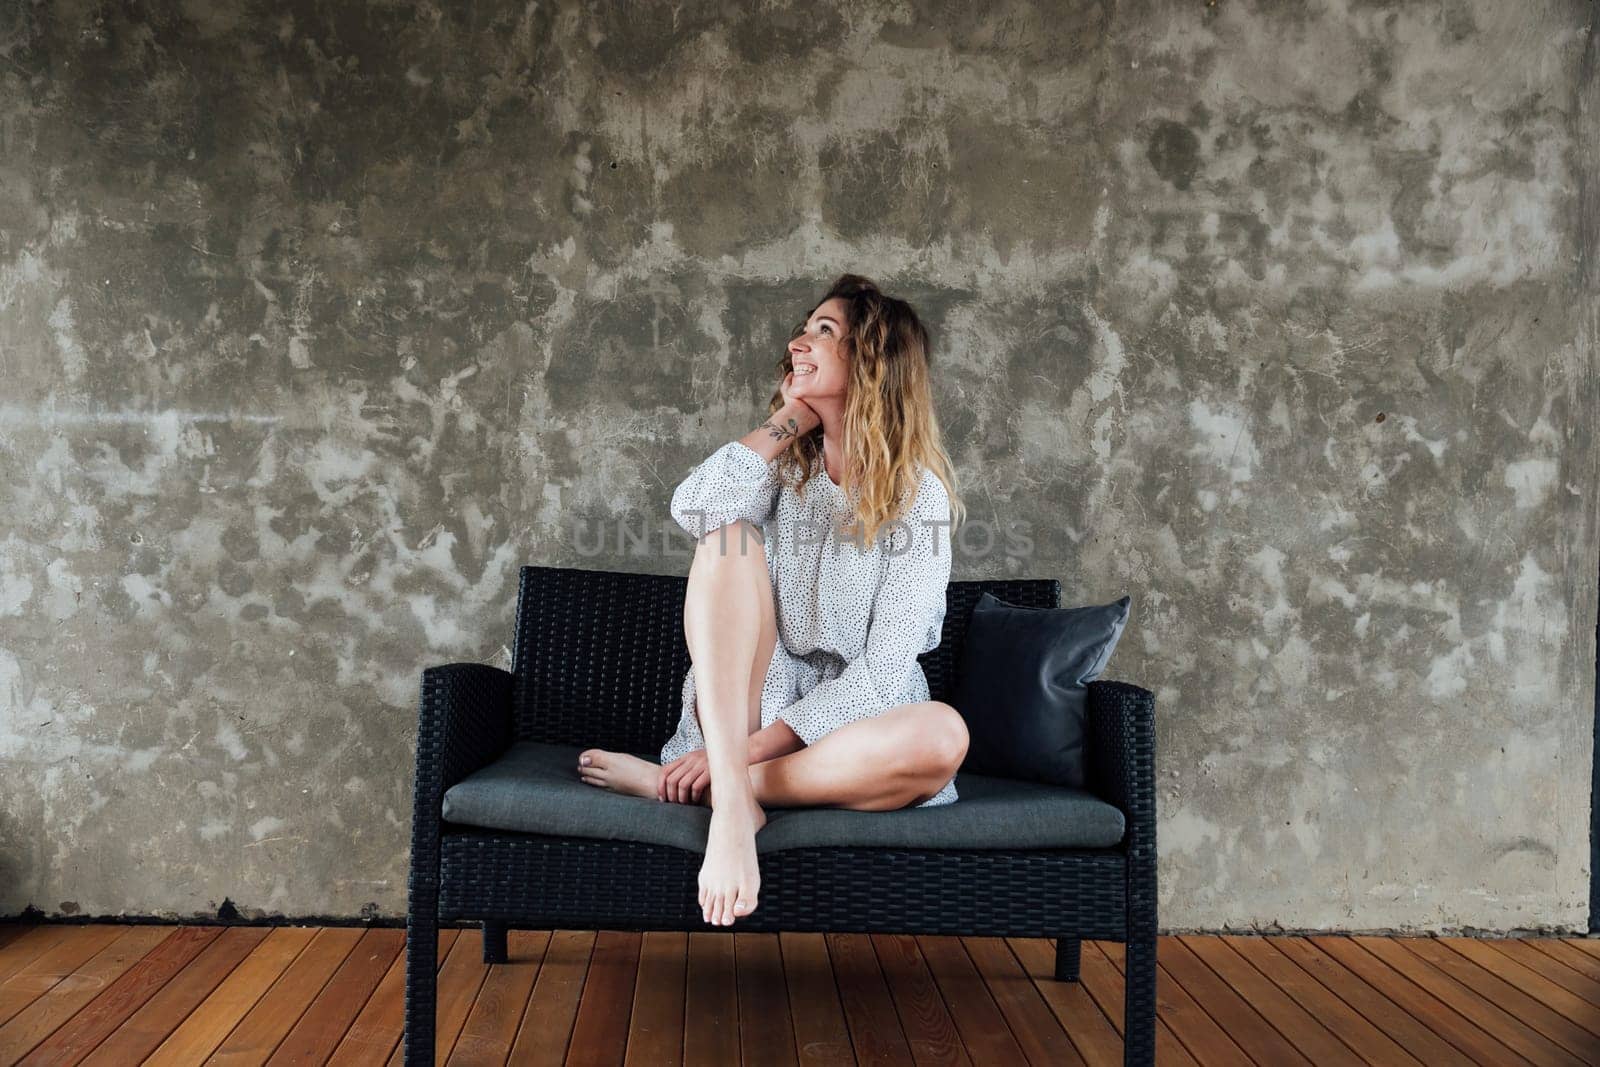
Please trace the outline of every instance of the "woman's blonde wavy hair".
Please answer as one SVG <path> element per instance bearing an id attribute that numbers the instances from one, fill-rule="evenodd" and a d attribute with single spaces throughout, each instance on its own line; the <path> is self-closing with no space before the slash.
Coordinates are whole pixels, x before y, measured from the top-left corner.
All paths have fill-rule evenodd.
<path id="1" fill-rule="evenodd" d="M 842 488 L 854 502 L 862 545 L 875 543 L 882 526 L 905 514 L 914 499 L 924 469 L 931 469 L 945 486 L 951 505 L 951 536 L 966 517 L 953 464 L 945 450 L 933 402 L 930 370 L 931 352 L 928 332 L 908 302 L 882 293 L 874 282 L 858 274 L 841 275 L 789 335 L 791 340 L 803 332 L 812 312 L 830 299 L 839 298 L 846 304 L 848 321 L 843 339 L 848 375 L 844 412 L 842 451 L 845 464 Z M 793 441 L 783 452 L 796 492 L 823 469 L 823 430 L 821 426 Z M 780 380 L 795 368 L 787 346 L 777 365 Z M 782 389 L 775 389 L 769 403 L 769 415 L 783 407 Z"/>

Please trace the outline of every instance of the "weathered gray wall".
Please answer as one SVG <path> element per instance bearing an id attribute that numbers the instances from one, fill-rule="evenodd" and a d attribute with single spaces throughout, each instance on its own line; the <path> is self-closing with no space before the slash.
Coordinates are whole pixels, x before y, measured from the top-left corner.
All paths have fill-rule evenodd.
<path id="1" fill-rule="evenodd" d="M 0 20 L 0 782 L 0 913 L 213 915 L 226 899 L 247 915 L 403 915 L 417 674 L 424 663 L 499 658 L 510 631 L 516 566 L 536 562 L 681 572 L 687 559 L 581 555 L 573 535 L 579 518 L 664 523 L 669 489 L 701 457 L 760 418 L 785 329 L 841 269 L 875 275 L 923 309 L 937 335 L 941 410 L 974 517 L 1028 522 L 1032 560 L 962 559 L 956 573 L 1058 576 L 1074 604 L 1132 594 L 1137 614 L 1108 672 L 1158 692 L 1162 923 L 1168 929 L 1253 924 L 1330 928 L 1581 927 L 1586 915 L 1596 579 L 1596 155 L 1578 136 L 1598 122 L 1592 3 L 1319 4 L 1081 3 L 1064 15 L 1022 2 L 979 14 L 969 5 L 746 5 L 208 3 L 7 5 Z"/>

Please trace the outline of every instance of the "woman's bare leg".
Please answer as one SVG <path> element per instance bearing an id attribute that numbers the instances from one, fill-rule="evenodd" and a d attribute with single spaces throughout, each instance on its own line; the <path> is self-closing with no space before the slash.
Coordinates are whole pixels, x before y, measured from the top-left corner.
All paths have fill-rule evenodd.
<path id="1" fill-rule="evenodd" d="M 763 609 L 770 611 L 770 589 L 764 543 L 755 528 L 742 520 L 709 532 L 697 545 L 689 575 L 684 612 L 685 635 L 695 672 L 695 709 L 703 735 L 712 786 L 732 782 L 729 790 L 715 790 L 705 858 L 699 874 L 700 902 L 706 921 L 723 926 L 752 913 L 757 903 L 760 877 L 753 836 L 767 820 L 751 784 L 748 737 L 759 725 L 759 702 L 752 704 L 754 666 L 762 640 Z"/>
<path id="2" fill-rule="evenodd" d="M 936 794 L 957 771 L 968 747 L 968 734 L 960 714 L 948 704 L 932 701 L 894 707 L 879 715 L 837 728 L 804 749 L 749 766 L 749 775 L 758 802 L 767 807 L 834 806 L 866 811 L 893 810 L 923 801 Z"/>
<path id="3" fill-rule="evenodd" d="M 647 761 L 628 753 L 592 748 L 581 752 L 577 769 L 583 781 L 628 795 L 654 800 L 660 796 L 663 772 L 661 765 L 653 760 Z M 761 703 L 765 681 L 776 652 L 778 637 L 774 598 L 766 565 L 766 556 L 759 557 L 760 566 L 751 568 L 748 577 L 759 589 L 760 620 L 756 654 L 750 668 L 748 698 L 750 709 L 748 725 L 752 734 L 760 729 Z M 666 800 L 684 803 L 708 803 L 709 783 L 693 801 L 688 794 L 665 796 Z M 700 582 L 692 582 L 692 596 L 702 591 Z M 730 530 L 730 547 L 735 543 Z M 694 712 L 698 722 L 698 708 Z"/>
<path id="4" fill-rule="evenodd" d="M 956 772 L 967 751 L 968 733 L 958 712 L 940 701 L 903 705 L 830 732 L 812 746 L 748 766 L 749 784 L 759 805 L 788 807 L 835 806 L 867 811 L 893 810 L 930 799 Z M 664 769 L 658 763 L 629 754 L 593 749 L 591 764 L 579 768 L 584 781 L 635 797 L 656 798 Z M 708 786 L 692 803 L 713 804 L 715 789 Z"/>
<path id="5" fill-rule="evenodd" d="M 750 733 L 761 730 L 761 702 L 766 678 L 776 651 L 778 636 L 775 612 L 775 598 L 767 568 L 767 559 L 764 546 L 762 552 L 754 558 L 761 565 L 751 570 L 751 579 L 758 591 L 757 600 L 760 620 L 757 638 L 757 650 L 750 669 L 748 697 L 750 709 L 748 721 Z"/>

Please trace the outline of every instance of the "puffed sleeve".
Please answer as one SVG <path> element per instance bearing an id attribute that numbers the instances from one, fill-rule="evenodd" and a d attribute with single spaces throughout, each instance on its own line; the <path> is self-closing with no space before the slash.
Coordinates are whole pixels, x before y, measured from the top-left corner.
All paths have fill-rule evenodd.
<path id="1" fill-rule="evenodd" d="M 916 657 L 937 647 L 941 642 L 951 561 L 949 497 L 943 483 L 930 472 L 924 478 L 912 507 L 889 536 L 883 575 L 874 596 L 864 651 L 838 677 L 821 682 L 778 714 L 808 746 L 831 731 L 856 720 L 877 715 L 900 702 L 920 667 Z"/>
<path id="2" fill-rule="evenodd" d="M 774 515 L 781 486 L 776 472 L 777 460 L 767 460 L 740 440 L 734 440 L 725 444 L 694 468 L 674 490 L 670 507 L 672 518 L 697 541 L 708 532 L 741 518 L 763 527 Z"/>

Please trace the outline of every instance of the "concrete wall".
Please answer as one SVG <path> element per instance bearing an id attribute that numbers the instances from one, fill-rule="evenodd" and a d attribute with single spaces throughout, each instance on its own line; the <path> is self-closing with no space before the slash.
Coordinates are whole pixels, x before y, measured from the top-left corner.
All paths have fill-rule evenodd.
<path id="1" fill-rule="evenodd" d="M 1165 928 L 1581 928 L 1586 918 L 1596 595 L 1597 83 L 1592 3 L 1163 3 L 834 5 L 293 3 L 7 4 L 0 36 L 0 914 L 402 916 L 418 670 L 428 662 L 504 660 L 520 563 L 683 572 L 686 558 L 581 552 L 574 531 L 605 518 L 663 526 L 670 489 L 701 457 L 759 422 L 786 329 L 839 271 L 860 270 L 915 302 L 937 335 L 940 409 L 975 518 L 1028 524 L 1031 558 L 962 557 L 955 575 L 1059 576 L 1070 604 L 1132 595 L 1136 614 L 1108 672 L 1158 692 L 1161 922 Z"/>

